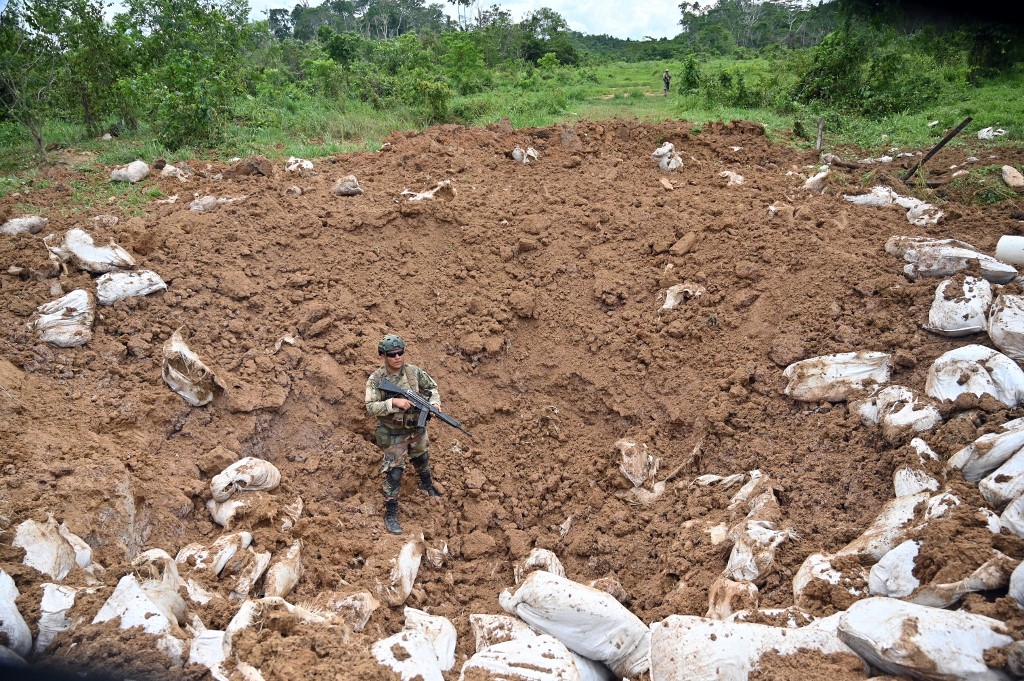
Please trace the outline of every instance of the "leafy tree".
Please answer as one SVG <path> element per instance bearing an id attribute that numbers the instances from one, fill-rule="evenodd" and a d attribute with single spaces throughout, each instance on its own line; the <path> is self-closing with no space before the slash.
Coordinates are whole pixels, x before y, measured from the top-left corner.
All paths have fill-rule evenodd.
<path id="1" fill-rule="evenodd" d="M 134 91 L 146 93 L 147 98 L 138 105 L 150 113 L 160 141 L 170 148 L 210 142 L 218 138 L 230 117 L 232 100 L 241 90 L 242 80 L 239 76 L 244 70 L 244 48 L 250 35 L 246 30 L 248 7 L 246 0 L 127 0 L 128 11 L 118 19 L 138 48 L 137 73 L 129 82 Z"/>
<path id="2" fill-rule="evenodd" d="M 54 96 L 62 75 L 62 65 L 57 47 L 51 36 L 38 30 L 34 4 L 21 0 L 10 0 L 0 15 L 0 99 L 4 116 L 23 125 L 29 133 L 39 155 L 45 158 L 44 122 L 53 109 Z"/>

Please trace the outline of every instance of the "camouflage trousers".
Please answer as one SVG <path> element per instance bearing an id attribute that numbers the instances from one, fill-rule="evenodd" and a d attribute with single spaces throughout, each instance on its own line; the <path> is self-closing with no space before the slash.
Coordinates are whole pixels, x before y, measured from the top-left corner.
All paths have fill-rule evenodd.
<path id="1" fill-rule="evenodd" d="M 426 428 L 407 428 L 395 429 L 379 424 L 375 430 L 375 442 L 383 450 L 383 459 L 380 470 L 385 476 L 383 491 L 387 499 L 397 499 L 403 472 L 410 460 L 420 474 L 428 470 L 428 456 L 429 440 Z"/>

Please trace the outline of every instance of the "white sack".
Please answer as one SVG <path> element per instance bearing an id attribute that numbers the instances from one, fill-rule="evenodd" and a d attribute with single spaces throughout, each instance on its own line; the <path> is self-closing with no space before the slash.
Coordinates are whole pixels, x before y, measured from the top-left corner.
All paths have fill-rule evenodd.
<path id="1" fill-rule="evenodd" d="M 362 631 L 372 614 L 380 605 L 379 601 L 367 591 L 363 591 L 340 597 L 332 595 L 326 597 L 326 609 L 338 614 L 353 631 Z M 319 598 L 314 602 L 319 602 Z"/>
<path id="2" fill-rule="evenodd" d="M 656 476 L 661 460 L 648 453 L 648 447 L 646 443 L 639 443 L 626 439 L 619 439 L 613 446 L 621 455 L 620 471 L 627 477 L 634 487 L 641 487 L 646 482 Z"/>
<path id="3" fill-rule="evenodd" d="M 412 201 L 431 200 L 435 198 L 439 198 L 443 200 L 451 200 L 458 194 L 450 180 L 442 180 L 431 189 L 420 192 L 413 192 L 409 190 L 403 190 L 400 194 L 409 196 L 408 201 Z"/>
<path id="4" fill-rule="evenodd" d="M 303 569 L 301 561 L 301 539 L 297 541 L 285 551 L 284 555 L 277 558 L 270 564 L 266 572 L 264 592 L 266 596 L 271 596 L 283 598 L 290 594 L 303 574 Z"/>
<path id="5" fill-rule="evenodd" d="M 96 567 L 101 567 L 97 564 L 94 566 L 92 558 L 92 548 L 82 539 L 70 531 L 70 530 L 63 521 L 58 527 L 59 534 L 68 542 L 75 554 L 75 561 L 78 567 L 92 571 L 91 568 Z"/>
<path id="6" fill-rule="evenodd" d="M 479 651 L 464 663 L 459 677 L 460 681 L 468 679 L 502 679 L 518 681 L 609 681 L 614 678 L 606 667 L 575 654 L 555 638 L 547 634 L 527 638 L 505 641 Z"/>
<path id="7" fill-rule="evenodd" d="M 853 603 L 840 620 L 839 637 L 872 666 L 894 675 L 908 675 L 918 679 L 945 681 L 949 679 L 970 679 L 974 681 L 1000 681 L 1010 678 L 1005 672 L 988 668 L 984 661 L 984 650 L 1005 646 L 1013 641 L 1002 622 L 983 616 L 916 605 L 889 598 L 875 597 Z"/>
<path id="8" fill-rule="evenodd" d="M 501 607 L 541 632 L 553 635 L 571 650 L 592 660 L 604 662 L 620 677 L 635 676 L 648 670 L 649 628 L 610 594 L 543 571 L 537 571 L 530 574 L 514 593 L 504 589 L 499 598 Z"/>
<path id="9" fill-rule="evenodd" d="M 997 509 L 1001 509 L 1010 502 L 1024 494 L 1024 448 L 1013 455 L 1004 463 L 978 483 L 979 490 L 987 501 Z"/>
<path id="10" fill-rule="evenodd" d="M 403 604 L 411 592 L 417 575 L 425 548 L 422 533 L 417 540 L 406 543 L 395 560 L 390 577 L 390 584 L 386 590 L 387 596 L 391 604 L 395 606 Z"/>
<path id="11" fill-rule="evenodd" d="M 99 277 L 96 282 L 97 290 L 97 297 L 101 305 L 111 305 L 118 301 L 133 297 L 144 296 L 154 292 L 167 289 L 167 284 L 154 272 L 147 270 L 141 270 L 132 272 L 110 272 Z"/>
<path id="12" fill-rule="evenodd" d="M 719 576 L 709 589 L 709 605 L 704 617 L 721 620 L 725 620 L 738 611 L 748 611 L 759 606 L 759 589 L 754 583 L 747 581 L 736 581 L 724 576 Z"/>
<path id="13" fill-rule="evenodd" d="M 997 136 L 1005 135 L 1007 131 L 1001 128 L 997 129 L 992 126 L 989 126 L 978 131 L 977 136 L 979 140 L 992 140 Z"/>
<path id="14" fill-rule="evenodd" d="M 31 519 L 22 522 L 16 529 L 12 546 L 25 549 L 25 555 L 22 562 L 57 581 L 62 581 L 76 565 L 76 554 L 74 548 L 61 534 L 57 523 L 52 516 L 48 514 L 47 521 L 41 524 Z"/>
<path id="15" fill-rule="evenodd" d="M 229 676 L 224 671 L 223 664 L 226 659 L 224 648 L 225 631 L 215 630 L 205 630 L 200 632 L 192 639 L 188 658 L 188 662 L 202 665 L 209 669 L 215 681 L 228 681 Z"/>
<path id="16" fill-rule="evenodd" d="M 880 352 L 861 351 L 820 356 L 799 361 L 789 365 L 782 374 L 789 380 L 784 392 L 794 400 L 806 402 L 841 402 L 847 400 L 852 392 L 862 389 L 871 383 L 888 384 L 891 370 L 890 355 Z"/>
<path id="17" fill-rule="evenodd" d="M 252 500 L 248 498 L 233 498 L 221 503 L 211 499 L 206 502 L 206 507 L 210 513 L 213 520 L 219 525 L 229 530 L 232 529 L 234 518 L 240 509 L 248 505 Z"/>
<path id="18" fill-rule="evenodd" d="M 213 400 L 215 390 L 222 387 L 215 375 L 186 344 L 179 329 L 175 331 L 163 346 L 163 361 L 162 378 L 172 390 L 180 395 L 192 406 L 204 406 Z"/>
<path id="19" fill-rule="evenodd" d="M 556 575 L 560 577 L 565 577 L 565 573 L 564 568 L 557 556 L 551 550 L 534 547 L 525 560 L 515 565 L 513 569 L 514 577 L 516 584 L 520 583 L 527 574 L 535 570 L 542 570 Z"/>
<path id="20" fill-rule="evenodd" d="M 996 550 L 992 550 L 992 557 L 964 578 L 948 583 L 930 583 L 905 600 L 915 604 L 937 608 L 948 608 L 958 603 L 965 595 L 982 591 L 992 591 L 1006 588 L 1010 584 L 1011 574 L 1020 562 L 1007 556 Z"/>
<path id="21" fill-rule="evenodd" d="M 926 492 L 898 497 L 886 503 L 870 526 L 857 538 L 836 553 L 836 557 L 847 556 L 854 556 L 874 562 L 879 560 L 903 540 L 905 534 L 911 529 L 910 524 L 914 518 L 916 509 L 929 501 L 931 495 Z"/>
<path id="22" fill-rule="evenodd" d="M 298 172 L 301 174 L 305 174 L 305 172 L 313 170 L 314 164 L 308 160 L 296 157 L 289 157 L 286 163 L 285 170 L 288 172 Z"/>
<path id="23" fill-rule="evenodd" d="M 80 589 L 73 587 L 48 583 L 44 583 L 40 609 L 40 616 L 38 624 L 38 634 L 34 643 L 33 652 L 38 655 L 44 651 L 58 634 L 72 627 L 75 623 L 67 617 L 67 613 L 74 604 Z"/>
<path id="24" fill-rule="evenodd" d="M 927 395 L 939 400 L 954 400 L 961 394 L 970 392 L 978 396 L 988 394 L 1011 408 L 1015 408 L 1024 394 L 1024 371 L 1010 358 L 996 351 L 980 345 L 968 345 L 947 352 L 936 359 L 928 371 L 925 388 Z"/>
<path id="25" fill-rule="evenodd" d="M 1001 527 L 1006 529 L 1019 537 L 1024 538 L 1024 495 L 1010 502 L 999 518 L 999 522 Z"/>
<path id="26" fill-rule="evenodd" d="M 958 337 L 985 331 L 988 326 L 987 315 L 993 299 L 991 284 L 985 278 L 966 276 L 959 287 L 953 279 L 945 279 L 937 286 L 929 313 L 928 322 L 924 325 L 924 329 L 950 337 Z"/>
<path id="27" fill-rule="evenodd" d="M 904 273 L 909 279 L 943 277 L 947 277 L 967 269 L 972 263 L 977 262 L 983 278 L 993 283 L 1002 284 L 1007 283 L 1017 276 L 1017 270 L 1012 266 L 985 254 L 973 250 L 951 246 L 920 246 L 908 250 L 903 257 L 909 264 L 904 267 Z"/>
<path id="28" fill-rule="evenodd" d="M 916 564 L 915 560 L 921 547 L 920 541 L 905 541 L 887 553 L 870 570 L 868 581 L 870 595 L 876 596 L 886 596 L 896 598 L 904 598 L 914 592 L 920 585 L 920 581 L 912 574 Z"/>
<path id="29" fill-rule="evenodd" d="M 909 433 L 918 433 L 930 431 L 942 422 L 941 414 L 935 406 L 920 398 L 916 397 L 910 389 L 900 385 L 889 385 L 874 387 L 866 398 L 849 402 L 850 411 L 857 414 L 865 425 L 878 425 L 882 430 L 883 436 L 890 441 L 895 440 Z"/>
<path id="30" fill-rule="evenodd" d="M 817 581 L 824 582 L 828 585 L 841 588 L 852 596 L 859 597 L 867 594 L 868 573 L 865 568 L 860 567 L 853 574 L 844 574 L 832 566 L 831 561 L 834 556 L 818 553 L 809 555 L 801 565 L 793 579 L 794 603 L 799 607 L 807 607 L 811 604 L 804 598 L 804 594 L 813 583 Z"/>
<path id="31" fill-rule="evenodd" d="M 1013 455 L 1024 447 L 1024 429 L 981 435 L 973 442 L 960 450 L 948 459 L 947 467 L 960 470 L 966 480 L 976 483 L 1003 464 Z"/>
<path id="32" fill-rule="evenodd" d="M 213 210 L 222 205 L 235 203 L 245 200 L 248 196 L 243 196 L 231 198 L 225 197 L 218 197 L 210 195 L 205 195 L 195 198 L 189 205 L 189 210 L 195 212 L 208 212 Z"/>
<path id="33" fill-rule="evenodd" d="M 39 306 L 30 321 L 30 326 L 42 341 L 60 347 L 77 347 L 89 342 L 93 335 L 92 329 L 95 316 L 95 305 L 92 294 L 82 289 L 76 289 L 58 299 Z"/>
<path id="34" fill-rule="evenodd" d="M 747 519 L 734 525 L 730 530 L 728 538 L 734 543 L 726 568 L 723 572 L 724 577 L 739 582 L 745 581 L 763 585 L 764 580 L 775 570 L 775 550 L 783 541 L 797 537 L 792 530 L 777 530 L 773 521 Z"/>
<path id="35" fill-rule="evenodd" d="M 650 671 L 651 681 L 745 681 L 758 664 L 764 654 L 774 652 L 784 656 L 806 651 L 815 651 L 825 655 L 836 653 L 854 654 L 833 632 L 812 625 L 795 629 L 740 622 L 727 622 L 692 616 L 673 615 L 651 625 Z"/>
<path id="36" fill-rule="evenodd" d="M 136 262 L 132 255 L 112 240 L 105 246 L 96 246 L 91 235 L 78 227 L 67 230 L 61 243 L 56 243 L 56 235 L 52 234 L 42 239 L 50 252 L 59 258 L 61 262 L 70 262 L 78 269 L 94 273 L 105 273 L 119 269 L 135 267 Z"/>
<path id="37" fill-rule="evenodd" d="M 128 574 L 121 578 L 112 594 L 107 600 L 91 622 L 100 623 L 119 617 L 121 630 L 140 626 L 145 633 L 159 636 L 157 647 L 168 655 L 177 667 L 183 663 L 184 643 L 171 634 L 177 627 L 176 623 L 172 623 L 162 607 L 152 602 L 133 574 Z"/>
<path id="38" fill-rule="evenodd" d="M 245 556 L 249 560 L 241 570 L 229 597 L 233 600 L 242 600 L 251 594 L 256 583 L 265 572 L 269 566 L 272 556 L 271 551 L 257 552 L 250 546 L 245 550 Z"/>
<path id="39" fill-rule="evenodd" d="M 688 283 L 680 283 L 670 287 L 664 292 L 665 301 L 660 310 L 670 310 L 674 309 L 681 303 L 691 299 L 695 299 L 700 297 L 706 293 L 705 287 L 698 284 Z"/>
<path id="40" fill-rule="evenodd" d="M 1024 296 L 1018 295 L 1001 294 L 996 299 L 991 309 L 988 321 L 988 335 L 994 345 L 1006 355 L 1012 359 L 1019 361 L 1024 360 Z"/>
<path id="41" fill-rule="evenodd" d="M 539 160 L 539 153 L 531 146 L 528 146 L 525 152 L 521 147 L 517 146 L 511 151 L 511 157 L 517 162 L 523 164 L 528 164 L 531 160 Z"/>
<path id="42" fill-rule="evenodd" d="M 829 173 L 828 169 L 826 169 L 807 179 L 803 184 L 801 188 L 806 190 L 813 191 L 817 193 L 823 193 Z"/>
<path id="43" fill-rule="evenodd" d="M 40 216 L 25 216 L 8 220 L 0 226 L 0 234 L 9 235 L 13 235 L 23 233 L 35 234 L 42 230 L 48 222 L 48 218 Z"/>
<path id="44" fill-rule="evenodd" d="M 404 607 L 405 624 L 404 629 L 410 631 L 417 631 L 424 635 L 433 648 L 437 660 L 442 671 L 449 671 L 455 665 L 455 650 L 457 639 L 457 635 L 454 625 L 446 618 L 439 616 L 434 616 L 416 608 Z"/>
<path id="45" fill-rule="evenodd" d="M 975 247 L 969 243 L 954 239 L 917 236 L 894 236 L 887 240 L 884 249 L 889 254 L 912 261 L 915 256 L 907 257 L 907 253 L 921 248 L 938 247 L 945 246 L 973 251 L 978 251 Z"/>
<path id="46" fill-rule="evenodd" d="M 1019 607 L 1024 608 L 1024 562 L 1020 562 L 1011 575 L 1009 586 L 1009 595 L 1015 599 Z"/>
<path id="47" fill-rule="evenodd" d="M 904 466 L 894 472 L 894 491 L 896 497 L 907 496 L 929 491 L 937 491 L 939 487 L 939 481 L 929 475 L 929 474 L 922 470 Z"/>
<path id="48" fill-rule="evenodd" d="M 445 681 L 433 648 L 422 632 L 405 630 L 377 642 L 371 648 L 371 652 L 380 664 L 389 668 L 401 677 L 402 681 Z M 396 654 L 396 649 L 402 652 Z"/>
<path id="49" fill-rule="evenodd" d="M 365 192 L 359 185 L 358 181 L 355 175 L 349 175 L 344 178 L 339 179 L 331 189 L 331 193 L 336 196 L 356 196 L 361 195 Z"/>
<path id="50" fill-rule="evenodd" d="M 211 484 L 211 491 L 213 499 L 218 502 L 225 502 L 236 492 L 265 491 L 274 489 L 280 484 L 281 476 L 279 470 L 270 462 L 254 457 L 245 457 L 230 465 L 212 479 Z"/>
<path id="51" fill-rule="evenodd" d="M 112 169 L 110 177 L 112 181 L 121 181 L 135 183 L 140 181 L 149 175 L 150 168 L 146 163 L 140 160 L 136 160 L 128 164 Z"/>
<path id="52" fill-rule="evenodd" d="M 237 553 L 250 545 L 252 541 L 252 535 L 248 532 L 237 532 L 221 536 L 209 547 L 196 543 L 188 545 L 182 548 L 175 557 L 175 562 L 184 565 L 191 566 L 194 570 L 201 571 L 210 569 L 215 575 L 219 575 L 226 565 Z"/>
<path id="53" fill-rule="evenodd" d="M 539 634 L 518 618 L 506 615 L 472 614 L 469 617 L 470 628 L 473 633 L 475 641 L 475 651 L 479 653 L 496 644 L 517 639 L 535 637 Z"/>
<path id="54" fill-rule="evenodd" d="M 17 607 L 16 600 L 20 594 L 12 577 L 0 568 L 0 633 L 7 636 L 6 646 L 20 657 L 25 657 L 31 650 L 33 641 L 30 629 Z"/>

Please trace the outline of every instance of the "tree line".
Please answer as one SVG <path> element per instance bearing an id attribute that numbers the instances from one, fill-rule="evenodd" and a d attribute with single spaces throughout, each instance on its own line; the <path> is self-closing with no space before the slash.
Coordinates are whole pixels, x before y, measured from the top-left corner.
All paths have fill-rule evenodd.
<path id="1" fill-rule="evenodd" d="M 167 148 L 215 144 L 228 125 L 259 125 L 257 101 L 284 101 L 288 107 L 313 98 L 341 111 L 356 101 L 382 110 L 400 106 L 416 111 L 426 124 L 457 119 L 452 98 L 488 91 L 499 74 L 516 74 L 518 86 L 530 88 L 534 69 L 575 69 L 580 78 L 592 78 L 586 69 L 602 62 L 676 60 L 684 67 L 679 89 L 712 92 L 736 105 L 766 104 L 753 95 L 768 93 L 774 85 L 763 83 L 760 91 L 738 75 L 703 73 L 702 64 L 711 57 L 774 58 L 798 76 L 798 84 L 766 103 L 779 108 L 796 101 L 857 108 L 866 113 L 911 107 L 935 95 L 949 82 L 969 81 L 1021 62 L 1020 30 L 986 20 L 967 24 L 931 16 L 912 3 L 839 0 L 809 4 L 788 0 L 727 0 L 680 3 L 674 38 L 630 40 L 574 33 L 559 13 L 543 7 L 517 20 L 499 5 L 484 6 L 474 0 L 448 0 L 459 9 L 457 20 L 446 16 L 443 6 L 419 0 L 328 0 L 319 5 L 270 10 L 264 20 L 250 21 L 247 0 L 125 0 L 109 19 L 105 0 L 11 0 L 0 14 L 0 149 L 13 124 L 24 130 L 40 153 L 45 153 L 45 126 L 50 120 L 75 121 L 91 136 L 145 124 Z"/>

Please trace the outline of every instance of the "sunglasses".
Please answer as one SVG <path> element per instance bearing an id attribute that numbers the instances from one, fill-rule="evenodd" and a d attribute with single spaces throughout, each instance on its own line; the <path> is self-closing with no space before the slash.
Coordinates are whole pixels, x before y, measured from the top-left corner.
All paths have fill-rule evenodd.
<path id="1" fill-rule="evenodd" d="M 398 350 L 389 352 L 385 353 L 386 358 L 393 358 L 400 357 L 404 355 L 404 350 Z"/>

